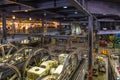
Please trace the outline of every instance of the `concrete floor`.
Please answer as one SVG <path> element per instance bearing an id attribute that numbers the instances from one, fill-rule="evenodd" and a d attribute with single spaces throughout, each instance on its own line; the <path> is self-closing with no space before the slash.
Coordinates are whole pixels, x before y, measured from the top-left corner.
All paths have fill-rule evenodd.
<path id="1" fill-rule="evenodd" d="M 96 76 L 93 76 L 93 80 L 108 80 L 108 59 L 106 58 L 104 58 L 104 60 L 106 64 L 106 73 L 98 73 L 98 74 L 97 78 Z"/>
<path id="2" fill-rule="evenodd" d="M 100 47 L 98 51 L 98 55 L 97 53 L 96 58 L 98 56 L 102 56 L 104 61 L 106 65 L 106 73 L 102 73 L 98 72 L 98 76 L 93 76 L 93 80 L 108 80 L 108 57 L 102 54 L 101 55 L 101 50 L 106 49 L 107 48 L 102 48 Z"/>

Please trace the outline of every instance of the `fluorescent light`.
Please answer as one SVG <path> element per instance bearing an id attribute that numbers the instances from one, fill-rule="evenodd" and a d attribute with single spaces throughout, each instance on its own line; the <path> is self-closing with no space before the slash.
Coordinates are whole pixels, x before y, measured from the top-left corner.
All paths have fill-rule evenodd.
<path id="1" fill-rule="evenodd" d="M 78 12 L 76 11 L 73 13 L 78 14 Z"/>
<path id="2" fill-rule="evenodd" d="M 46 16 L 47 15 L 46 12 L 42 15 Z"/>
<path id="3" fill-rule="evenodd" d="M 65 9 L 69 7 L 65 6 L 63 6 L 64 9 L 65 7 Z"/>
<path id="4" fill-rule="evenodd" d="M 28 10 L 25 10 L 25 12 L 28 12 Z"/>

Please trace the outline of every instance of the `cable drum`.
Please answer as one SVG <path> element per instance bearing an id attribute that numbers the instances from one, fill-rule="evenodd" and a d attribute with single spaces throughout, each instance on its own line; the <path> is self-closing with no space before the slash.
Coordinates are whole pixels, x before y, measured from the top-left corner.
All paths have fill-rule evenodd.
<path id="1" fill-rule="evenodd" d="M 21 80 L 21 74 L 17 67 L 11 64 L 7 63 L 0 63 L 0 80 Z"/>
<path id="2" fill-rule="evenodd" d="M 49 59 L 50 59 L 50 57 L 48 53 L 48 50 L 43 48 L 41 49 L 36 50 L 32 55 L 31 54 L 25 63 L 23 67 L 23 78 L 26 79 L 27 79 L 26 75 L 27 77 L 27 71 L 31 68 L 35 66 L 40 66 L 41 62 L 45 61 Z"/>
<path id="3" fill-rule="evenodd" d="M 8 61 L 12 64 L 17 64 L 17 62 L 24 62 L 31 54 L 32 56 L 32 54 L 34 50 L 32 47 L 24 47 L 15 52 L 11 59 L 11 61 Z"/>
<path id="4" fill-rule="evenodd" d="M 69 57 L 67 57 L 65 62 L 64 65 L 63 69 L 60 75 L 57 80 L 69 80 L 70 76 L 72 76 L 73 72 L 74 72 L 78 65 L 78 58 L 77 54 L 72 54 L 72 53 L 67 56 Z"/>
<path id="5" fill-rule="evenodd" d="M 14 54 L 18 49 L 17 47 L 10 43 L 6 44 L 0 45 L 0 54 L 1 52 L 0 58 L 0 62 L 4 63 L 5 62 L 9 62 L 12 57 Z"/>

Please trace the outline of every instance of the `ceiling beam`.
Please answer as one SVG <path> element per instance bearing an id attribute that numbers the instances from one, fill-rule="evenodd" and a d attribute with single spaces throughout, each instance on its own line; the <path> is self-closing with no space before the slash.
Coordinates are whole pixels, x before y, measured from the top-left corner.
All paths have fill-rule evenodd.
<path id="1" fill-rule="evenodd" d="M 34 7 L 21 3 L 14 1 L 8 0 L 4 0 L 10 3 L 14 3 L 19 5 L 27 7 L 31 9 L 34 9 Z"/>
<path id="2" fill-rule="evenodd" d="M 43 9 L 49 9 L 62 7 L 67 6 L 67 7 L 71 5 L 65 0 L 56 0 L 56 6 L 54 6 L 54 1 L 45 2 L 41 3 L 43 2 L 39 3 L 37 3 L 37 7 Z"/>
<path id="3" fill-rule="evenodd" d="M 89 11 L 82 6 L 77 0 L 66 0 L 68 1 L 75 7 L 80 11 L 84 13 L 85 15 L 90 16 L 91 15 Z"/>

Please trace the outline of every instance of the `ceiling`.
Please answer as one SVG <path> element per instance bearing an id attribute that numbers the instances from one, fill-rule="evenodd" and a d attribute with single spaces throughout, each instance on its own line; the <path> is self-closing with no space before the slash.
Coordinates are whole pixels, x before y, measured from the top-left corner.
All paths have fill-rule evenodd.
<path id="1" fill-rule="evenodd" d="M 76 9 L 75 7 L 70 4 L 68 0 L 0 0 L 0 13 L 4 13 L 9 16 L 10 15 L 16 15 L 24 18 L 25 17 L 32 17 L 37 19 L 44 18 L 56 20 L 63 21 L 80 21 L 87 20 L 87 18 L 85 14 L 81 11 Z M 111 2 L 112 1 L 116 2 L 120 2 L 120 0 L 86 0 L 89 1 L 107 1 Z M 102 15 L 98 15 L 94 13 L 94 15 L 95 15 L 99 18 L 106 17 L 110 17 L 113 18 L 113 15 L 109 15 L 109 16 L 108 15 L 104 16 Z M 88 3 L 83 0 L 76 0 L 81 4 L 85 4 Z"/>
<path id="2" fill-rule="evenodd" d="M 93 0 L 96 1 L 102 1 L 111 2 L 115 2 L 115 3 L 119 2 L 120 4 L 120 0 Z"/>
<path id="3" fill-rule="evenodd" d="M 28 17 L 26 16 L 28 16 L 36 18 L 42 18 L 53 19 L 57 20 L 72 21 L 77 20 L 77 21 L 82 19 L 83 20 L 85 16 L 82 12 L 78 11 L 75 7 L 71 6 L 71 4 L 66 0 L 1 0 L 0 3 L 0 10 L 1 12 L 5 12 L 11 14 L 15 14 L 21 16 L 19 15 L 24 16 Z"/>

